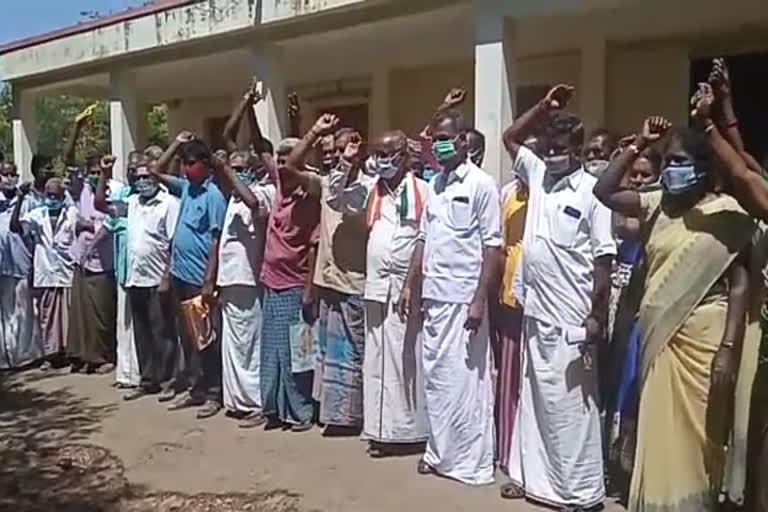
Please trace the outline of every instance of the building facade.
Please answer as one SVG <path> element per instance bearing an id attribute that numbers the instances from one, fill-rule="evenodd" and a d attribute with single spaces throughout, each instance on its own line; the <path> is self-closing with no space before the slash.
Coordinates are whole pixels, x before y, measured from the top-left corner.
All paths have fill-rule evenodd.
<path id="1" fill-rule="evenodd" d="M 564 81 L 578 88 L 572 109 L 582 116 L 588 129 L 602 125 L 623 134 L 637 129 L 645 115 L 661 114 L 680 124 L 687 121 L 688 101 L 697 59 L 720 55 L 758 55 L 768 50 L 768 11 L 765 0 L 356 0 L 164 0 L 152 5 L 0 47 L 0 77 L 12 84 L 14 95 L 14 159 L 26 175 L 35 149 L 35 97 L 48 94 L 69 94 L 104 98 L 110 101 L 112 151 L 118 156 L 118 170 L 129 151 L 143 144 L 146 105 L 164 102 L 169 106 L 169 132 L 190 129 L 215 144 L 224 122 L 252 75 L 260 80 L 267 98 L 255 108 L 266 136 L 276 142 L 286 128 L 285 96 L 295 90 L 302 99 L 304 124 L 309 125 L 321 111 L 331 110 L 363 132 L 372 133 L 398 127 L 417 135 L 451 86 L 467 88 L 466 114 L 487 137 L 486 169 L 501 181 L 508 179 L 509 162 L 500 137 L 516 112 L 529 106 L 550 86 Z"/>

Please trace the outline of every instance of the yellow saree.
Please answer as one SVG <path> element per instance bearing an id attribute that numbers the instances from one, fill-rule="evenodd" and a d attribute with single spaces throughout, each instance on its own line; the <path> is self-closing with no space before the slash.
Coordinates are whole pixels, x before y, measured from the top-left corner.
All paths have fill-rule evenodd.
<path id="1" fill-rule="evenodd" d="M 732 198 L 725 196 L 704 199 L 696 206 L 679 217 L 668 217 L 661 206 L 661 191 L 642 194 L 643 215 L 647 228 L 646 257 L 647 273 L 645 291 L 639 310 L 638 323 L 642 337 L 641 356 L 641 392 L 635 462 L 630 493 L 629 510 L 639 512 L 706 512 L 715 510 L 722 482 L 725 463 L 724 440 L 707 439 L 706 418 L 712 361 L 721 342 L 726 320 L 728 291 L 725 272 L 740 252 L 751 245 L 754 223 Z M 748 325 L 744 353 L 750 353 L 749 345 L 756 346 L 757 330 Z"/>

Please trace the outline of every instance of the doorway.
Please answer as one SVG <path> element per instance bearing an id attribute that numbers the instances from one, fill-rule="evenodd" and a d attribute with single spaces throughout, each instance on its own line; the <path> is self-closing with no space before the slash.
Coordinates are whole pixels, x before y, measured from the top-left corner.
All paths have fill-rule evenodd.
<path id="1" fill-rule="evenodd" d="M 735 111 L 739 121 L 739 128 L 747 151 L 755 157 L 765 168 L 768 157 L 768 139 L 762 117 L 763 113 L 768 111 L 768 96 L 764 94 L 768 89 L 768 53 L 757 53 L 732 56 L 726 56 L 725 60 L 729 70 Z M 712 57 L 692 60 L 690 68 L 690 96 L 698 87 L 698 83 L 706 81 L 711 70 Z"/>

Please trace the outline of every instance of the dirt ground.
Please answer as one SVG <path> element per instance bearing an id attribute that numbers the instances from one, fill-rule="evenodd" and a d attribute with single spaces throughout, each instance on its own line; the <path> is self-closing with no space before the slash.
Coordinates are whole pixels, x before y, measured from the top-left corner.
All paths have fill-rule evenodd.
<path id="1" fill-rule="evenodd" d="M 527 503 L 502 501 L 498 496 L 498 485 L 474 488 L 434 476 L 420 476 L 415 472 L 418 456 L 376 460 L 367 457 L 364 442 L 351 438 L 322 439 L 319 428 L 305 433 L 238 429 L 236 423 L 222 414 L 206 421 L 196 420 L 193 410 L 169 412 L 152 397 L 129 403 L 121 401 L 120 393 L 110 386 L 113 376 L 70 375 L 64 372 L 45 373 L 31 371 L 0 376 L 0 511 L 65 510 L 75 512 L 213 511 L 294 512 L 420 512 L 439 509 L 446 512 L 481 511 L 521 512 L 543 510 Z M 607 512 L 617 512 L 623 509 L 611 504 L 606 507 Z"/>

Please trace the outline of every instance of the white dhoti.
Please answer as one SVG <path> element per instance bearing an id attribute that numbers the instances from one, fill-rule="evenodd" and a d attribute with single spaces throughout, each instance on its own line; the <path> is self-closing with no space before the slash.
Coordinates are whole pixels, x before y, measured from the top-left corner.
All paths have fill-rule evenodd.
<path id="1" fill-rule="evenodd" d="M 595 370 L 585 369 L 582 355 L 578 344 L 568 344 L 562 328 L 525 316 L 523 320 L 523 340 L 520 403 L 510 453 L 509 475 L 512 481 L 523 488 L 530 499 L 557 506 L 571 505 L 587 508 L 597 505 L 605 499 L 601 437 L 600 414 L 597 405 L 597 375 Z"/>
<path id="2" fill-rule="evenodd" d="M 472 485 L 490 484 L 494 482 L 494 400 L 491 376 L 491 356 L 487 320 L 482 325 L 478 332 L 473 335 L 463 327 L 469 310 L 469 304 L 446 303 L 425 299 L 422 354 L 427 417 L 430 431 L 424 461 L 441 475 Z"/>
<path id="3" fill-rule="evenodd" d="M 407 322 L 402 322 L 395 309 L 396 303 L 390 301 L 386 303 L 365 301 L 365 349 L 363 369 L 364 415 L 363 439 L 385 443 L 415 443 L 427 440 L 428 435 L 421 365 L 421 339 L 418 315 L 413 314 Z"/>
<path id="4" fill-rule="evenodd" d="M 220 297 L 222 320 L 222 338 L 221 343 L 222 365 L 223 404 L 227 410 L 247 413 L 262 410 L 260 379 L 260 340 L 262 324 L 261 288 L 253 286 L 227 286 L 220 289 Z"/>
<path id="5" fill-rule="evenodd" d="M 115 378 L 117 383 L 126 386 L 139 386 L 141 379 L 140 367 L 138 361 L 133 328 L 133 320 L 130 303 L 128 299 L 126 291 L 122 286 L 118 285 L 117 290 L 116 345 L 117 355 L 115 369 Z"/>
<path id="6" fill-rule="evenodd" d="M 34 314 L 34 309 L 27 278 L 20 278 L 8 276 L 0 276 L 0 369 L 10 369 L 19 368 L 40 359 L 44 356 L 44 350 L 39 325 Z"/>

